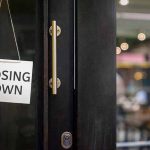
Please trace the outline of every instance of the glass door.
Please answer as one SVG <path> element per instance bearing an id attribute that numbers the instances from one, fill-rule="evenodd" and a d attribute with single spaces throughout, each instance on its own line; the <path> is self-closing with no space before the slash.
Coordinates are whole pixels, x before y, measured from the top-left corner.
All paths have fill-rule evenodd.
<path id="1" fill-rule="evenodd" d="M 42 54 L 40 54 L 40 43 L 36 41 L 40 40 L 38 34 L 37 29 L 39 25 L 38 24 L 37 15 L 38 17 L 38 2 L 33 0 L 28 1 L 22 0 L 11 0 L 9 1 L 3 0 L 1 4 L 0 13 L 0 59 L 7 59 L 18 60 L 18 56 L 16 48 L 14 36 L 11 24 L 10 16 L 8 8 L 8 2 L 15 31 L 17 41 L 20 53 L 21 60 L 33 61 L 33 70 L 31 100 L 31 104 L 24 104 L 6 103 L 0 102 L 0 150 L 35 150 L 37 146 L 40 149 L 40 142 L 37 142 L 41 134 L 39 122 L 40 119 L 38 109 L 42 114 L 42 105 L 40 105 L 41 109 L 38 107 L 42 100 L 38 97 L 41 95 L 42 91 L 40 93 L 39 89 L 42 79 L 40 79 L 40 74 L 42 74 L 40 67 L 42 63 Z M 37 134 L 39 137 L 38 139 Z"/>

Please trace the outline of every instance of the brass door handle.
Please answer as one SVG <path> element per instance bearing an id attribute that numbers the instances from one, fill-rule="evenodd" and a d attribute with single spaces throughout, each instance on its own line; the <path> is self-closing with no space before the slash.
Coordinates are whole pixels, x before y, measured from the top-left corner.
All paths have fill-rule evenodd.
<path id="1" fill-rule="evenodd" d="M 57 36 L 59 36 L 61 32 L 61 30 L 59 26 L 58 27 L 55 20 L 53 20 L 52 23 L 52 25 L 49 30 L 50 34 L 52 37 L 52 77 L 50 81 L 50 85 L 52 89 L 52 94 L 55 95 L 57 94 L 57 89 L 60 85 L 60 81 L 57 77 Z"/>

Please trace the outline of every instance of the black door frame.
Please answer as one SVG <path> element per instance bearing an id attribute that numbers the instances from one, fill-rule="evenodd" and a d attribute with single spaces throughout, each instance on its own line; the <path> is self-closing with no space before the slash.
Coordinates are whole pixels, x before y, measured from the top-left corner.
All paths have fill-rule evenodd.
<path id="1" fill-rule="evenodd" d="M 77 72 L 78 76 L 77 83 L 77 94 L 78 108 L 77 106 L 78 113 L 78 117 L 77 124 L 78 122 L 77 137 L 78 135 L 77 148 L 79 150 L 115 150 L 116 148 L 115 144 L 116 140 L 116 119 L 115 121 L 116 112 L 116 75 L 115 55 L 116 57 L 115 48 L 115 43 L 116 27 L 115 23 L 116 17 L 115 4 L 114 0 L 78 0 L 77 9 L 77 52 L 78 50 L 77 59 Z"/>
<path id="2" fill-rule="evenodd" d="M 49 77 L 48 72 L 48 54 L 47 56 L 48 52 L 48 0 L 44 0 L 43 3 L 44 11 L 43 9 L 44 27 L 43 25 L 44 36 L 43 40 L 44 46 L 44 86 L 43 90 L 44 94 L 44 112 L 43 133 L 44 133 L 43 138 L 44 136 L 43 140 L 44 146 L 43 144 L 44 150 L 48 150 L 48 91 L 49 87 L 48 82 L 49 79 L 47 78 Z"/>
<path id="3" fill-rule="evenodd" d="M 74 96 L 74 89 L 73 91 L 74 85 L 74 67 L 73 69 L 74 56 L 72 55 L 74 52 L 74 17 L 74 6 L 73 8 L 74 3 L 67 1 L 63 2 L 63 3 L 60 1 L 59 5 L 57 4 L 55 0 L 47 1 L 49 0 L 44 0 L 43 8 L 43 15 L 44 21 L 43 30 L 44 36 L 43 40 L 44 46 L 43 44 L 44 50 L 44 89 L 43 93 L 44 97 L 44 101 L 43 128 L 43 136 L 44 140 L 43 142 L 44 150 L 53 149 L 60 149 L 61 147 L 60 142 L 61 144 L 61 134 L 66 131 L 70 131 L 73 136 L 74 136 L 75 123 L 73 121 L 73 112 L 76 110 L 73 108 Z M 66 56 L 61 52 L 61 60 L 62 59 L 58 64 L 58 72 L 61 80 L 62 77 L 62 86 L 59 90 L 61 94 L 62 92 L 62 88 L 67 92 L 58 96 L 55 96 L 51 95 L 51 90 L 49 87 L 49 80 L 51 76 L 51 60 L 50 62 L 51 57 L 50 52 L 51 54 L 51 38 L 48 31 L 49 31 L 50 24 L 53 19 L 56 19 L 60 24 L 60 28 L 62 25 L 62 32 L 60 44 L 60 49 L 58 44 L 58 46 L 59 50 L 62 51 L 66 52 Z M 56 117 L 60 119 L 56 119 L 58 120 L 56 121 L 61 122 L 57 124 L 55 128 L 54 125 L 55 117 Z M 62 111 L 62 118 L 58 116 L 61 115 L 55 111 L 55 109 L 57 110 Z M 53 138 L 47 134 L 50 132 L 54 135 L 52 135 Z M 66 2 L 66 5 L 60 8 L 59 8 L 61 4 L 65 4 Z M 60 133 L 52 133 L 55 129 Z M 61 42 L 63 39 L 63 42 L 67 44 L 67 46 L 65 45 Z M 67 66 L 65 68 L 64 66 L 65 62 Z M 53 110 L 50 115 L 49 111 Z M 67 25 L 71 23 L 69 22 L 73 23 L 69 26 Z M 62 72 L 61 74 L 62 70 L 66 70 L 63 73 Z M 53 6 L 54 7 L 56 11 L 53 10 Z M 53 118 L 54 114 L 57 115 Z M 60 107 L 60 109 L 59 109 L 55 107 Z M 60 13 L 61 10 L 63 13 Z M 61 15 L 64 13 L 65 15 Z M 67 59 L 63 58 L 67 57 Z M 60 124 L 61 123 L 62 123 L 61 127 Z M 73 145 L 72 148 L 70 149 L 73 149 Z M 64 22 L 63 20 L 64 17 Z M 53 105 L 52 107 L 50 106 Z M 54 110 L 53 107 L 55 108 Z"/>
<path id="4" fill-rule="evenodd" d="M 75 45 L 76 51 L 76 90 L 74 90 L 74 98 L 73 102 L 74 106 L 74 138 L 74 145 L 73 149 L 77 150 L 92 150 L 97 149 L 108 150 L 115 150 L 115 134 L 116 130 L 115 125 L 115 110 L 116 106 L 115 99 L 115 52 L 115 18 L 116 14 L 115 9 L 115 4 L 114 0 L 110 1 L 111 0 L 85 0 L 79 1 L 72 1 L 76 6 L 76 19 L 76 23 L 72 20 L 75 25 L 76 31 L 75 35 L 76 35 Z M 43 142 L 44 150 L 48 150 L 49 137 L 48 118 L 49 118 L 48 114 L 49 92 L 49 87 L 48 83 L 49 79 L 49 71 L 48 73 L 49 65 L 49 60 L 48 56 L 49 50 L 49 35 L 48 31 L 49 25 L 49 9 L 48 0 L 44 0 L 43 3 L 43 12 L 43 16 L 44 20 L 43 29 L 44 36 L 43 38 L 44 58 L 43 63 L 44 61 L 44 84 L 43 93 L 44 97 L 43 132 Z M 57 0 L 57 6 L 59 3 Z"/>

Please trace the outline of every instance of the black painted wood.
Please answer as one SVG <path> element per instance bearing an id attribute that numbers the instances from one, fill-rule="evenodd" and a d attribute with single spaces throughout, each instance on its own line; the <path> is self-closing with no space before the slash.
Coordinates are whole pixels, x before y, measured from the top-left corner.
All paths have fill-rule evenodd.
<path id="1" fill-rule="evenodd" d="M 44 143 L 43 148 L 44 150 L 48 150 L 48 99 L 49 83 L 49 79 L 48 72 L 49 68 L 48 61 L 48 51 L 49 53 L 48 44 L 49 44 L 48 39 L 48 0 L 44 0 L 43 3 L 43 15 L 44 13 L 43 17 L 44 23 L 43 27 L 44 25 L 43 31 L 44 29 L 44 37 L 43 41 L 44 45 L 44 79 L 43 77 L 44 83 L 44 90 L 43 88 L 44 96 L 44 113 L 43 111 L 44 117 L 43 127 L 44 137 L 43 141 Z"/>
<path id="2" fill-rule="evenodd" d="M 78 116 L 78 120 L 77 127 L 78 125 L 77 146 L 77 150 L 115 150 L 115 131 L 116 133 L 115 124 L 115 88 L 116 90 L 115 83 L 115 4 L 114 0 L 78 0 L 77 9 L 77 58 L 77 74 L 78 78 L 77 82 Z"/>
<path id="3" fill-rule="evenodd" d="M 51 89 L 49 87 L 49 103 L 48 107 L 49 111 L 49 138 L 48 142 L 49 146 L 49 150 L 59 150 L 63 149 L 61 146 L 61 136 L 63 132 L 68 131 L 72 133 L 73 135 L 73 97 L 74 91 L 73 87 L 74 81 L 74 53 L 73 55 L 74 49 L 74 30 L 73 25 L 74 13 L 73 15 L 74 5 L 73 0 L 50 0 L 49 3 L 49 13 L 49 28 L 51 25 L 52 20 L 56 20 L 57 24 L 61 28 L 62 32 L 60 36 L 58 37 L 57 38 L 57 55 L 58 63 L 57 61 L 58 71 L 58 77 L 61 81 L 61 86 L 58 90 L 58 95 L 54 97 L 51 93 Z M 52 74 L 51 69 L 51 60 L 52 62 L 51 55 L 52 51 L 51 46 L 51 37 L 49 34 L 49 78 L 50 80 Z"/>
<path id="4" fill-rule="evenodd" d="M 46 59 L 44 59 L 44 52 L 43 53 L 44 46 L 43 41 L 47 41 L 46 40 L 43 36 L 43 29 L 44 31 L 43 22 L 44 18 L 43 17 L 43 1 L 39 0 L 38 0 L 36 4 L 36 46 L 35 63 L 35 71 L 37 87 L 36 95 L 37 105 L 36 103 L 37 111 L 36 109 L 37 114 L 36 121 L 37 126 L 36 131 L 36 150 L 46 150 L 42 147 L 46 146 L 45 142 L 44 142 L 46 137 L 44 133 L 45 130 L 43 130 L 47 128 L 45 127 L 44 126 L 43 121 L 45 116 L 42 114 L 44 114 L 44 110 L 46 110 L 44 103 L 46 100 L 46 93 L 43 93 L 46 91 L 44 86 L 44 89 L 43 87 L 45 82 L 46 84 L 46 80 L 44 75 L 46 74 L 46 71 L 44 67 L 44 60 L 46 61 Z"/>

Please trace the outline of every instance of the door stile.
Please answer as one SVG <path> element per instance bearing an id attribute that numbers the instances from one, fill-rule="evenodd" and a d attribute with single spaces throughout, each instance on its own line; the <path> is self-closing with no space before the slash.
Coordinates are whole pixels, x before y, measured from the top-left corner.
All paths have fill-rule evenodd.
<path id="1" fill-rule="evenodd" d="M 57 78 L 59 78 L 61 82 L 61 86 L 57 89 L 57 95 L 53 95 L 51 90 L 53 89 L 49 88 L 49 111 L 48 115 L 49 123 L 49 137 L 48 141 L 49 145 L 49 149 L 56 149 L 54 150 L 64 149 L 65 146 L 64 137 L 69 135 L 69 140 L 71 141 L 72 140 L 73 130 L 73 121 L 74 123 L 73 116 L 74 112 L 73 108 L 74 90 L 74 0 L 69 0 L 71 1 L 65 0 L 50 0 L 48 5 L 49 5 L 48 13 L 49 17 L 48 21 L 49 25 L 49 27 L 52 26 L 52 22 L 56 20 L 56 24 L 61 28 L 61 33 L 57 38 Z M 52 63 L 52 51 L 52 37 L 49 33 L 49 44 L 48 42 L 49 48 L 49 79 L 53 78 L 52 77 Z M 69 149 L 73 149 L 72 142 L 66 146 L 72 147 Z"/>
<path id="2" fill-rule="evenodd" d="M 43 126 L 44 130 L 44 150 L 48 150 L 48 89 L 49 91 L 48 82 L 49 84 L 48 79 L 48 67 L 49 69 L 48 60 L 48 0 L 44 0 L 43 2 L 44 20 L 44 42 L 43 40 L 44 46 L 44 128 Z"/>
<path id="3" fill-rule="evenodd" d="M 37 70 L 36 75 L 37 73 L 37 80 L 38 90 L 36 94 L 37 94 L 37 101 L 36 110 L 38 115 L 37 116 L 36 122 L 37 126 L 36 133 L 36 150 L 43 150 L 43 134 L 44 130 L 43 125 L 43 121 L 44 103 L 44 90 L 42 90 L 44 87 L 44 55 L 44 51 L 43 49 L 44 45 L 43 40 L 44 42 L 43 29 L 44 31 L 43 24 L 43 19 L 44 21 L 43 14 L 43 1 L 39 0 L 38 0 L 36 4 L 36 38 L 37 43 L 36 46 L 36 54 L 35 61 L 38 66 L 35 70 Z"/>
<path id="4" fill-rule="evenodd" d="M 78 0 L 77 9 L 77 27 L 78 25 L 77 34 L 77 46 L 78 51 L 77 58 L 78 56 L 77 67 L 78 79 L 77 88 L 78 96 L 77 94 L 78 104 L 78 118 L 77 122 L 78 130 L 78 137 L 77 150 L 115 150 L 115 131 L 116 133 L 115 124 L 116 124 L 115 119 L 116 98 L 115 83 L 116 76 L 115 63 L 115 33 L 115 19 L 116 15 L 115 8 L 115 4 L 114 0 Z"/>

